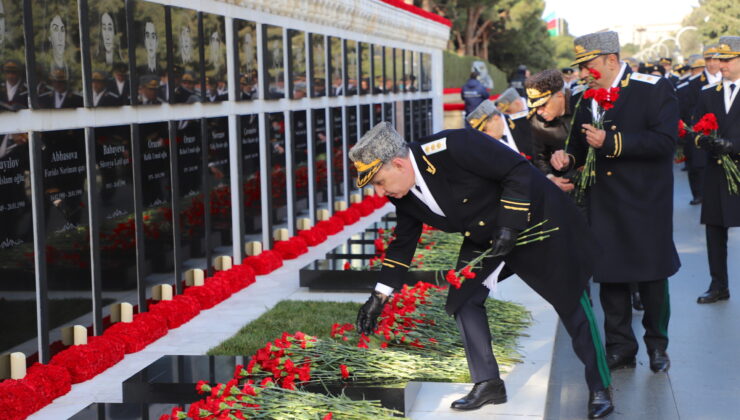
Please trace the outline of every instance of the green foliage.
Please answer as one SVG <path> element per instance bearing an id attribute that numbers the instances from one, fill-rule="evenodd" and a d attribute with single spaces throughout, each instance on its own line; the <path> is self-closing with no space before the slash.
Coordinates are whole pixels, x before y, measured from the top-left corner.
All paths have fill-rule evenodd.
<path id="1" fill-rule="evenodd" d="M 443 51 L 444 84 L 444 88 L 459 88 L 468 80 L 471 70 L 472 63 L 475 61 L 485 61 L 478 57 L 470 56 L 461 56 L 449 51 Z M 490 63 L 486 63 L 490 75 L 494 82 L 494 87 L 490 93 L 495 94 L 501 93 L 508 85 L 506 75 L 497 67 Z"/>
<path id="2" fill-rule="evenodd" d="M 237 334 L 210 350 L 208 355 L 251 355 L 268 342 L 280 337 L 283 332 L 293 333 L 299 331 L 321 338 L 330 338 L 331 326 L 335 323 L 355 323 L 360 304 L 348 302 L 288 301 L 280 301 L 275 307 L 241 329 Z"/>
<path id="3" fill-rule="evenodd" d="M 736 35 L 738 26 L 740 28 L 740 3 L 736 0 L 699 0 L 699 6 L 688 19 L 693 19 L 705 43 L 716 42 L 721 36 L 728 35 Z"/>
<path id="4" fill-rule="evenodd" d="M 571 67 L 571 64 L 575 58 L 573 47 L 573 43 L 574 37 L 570 35 L 562 35 L 551 38 L 554 45 L 554 59 L 558 68 Z"/>
<path id="5" fill-rule="evenodd" d="M 554 52 L 555 44 L 548 34 L 546 24 L 541 18 L 545 5 L 543 0 L 524 1 L 520 0 L 511 0 L 514 2 L 505 21 L 504 29 L 500 35 L 492 38 L 489 47 L 489 56 L 492 62 L 497 63 L 506 74 L 510 74 L 521 64 L 525 64 L 533 73 L 547 68 L 551 68 L 555 66 Z"/>

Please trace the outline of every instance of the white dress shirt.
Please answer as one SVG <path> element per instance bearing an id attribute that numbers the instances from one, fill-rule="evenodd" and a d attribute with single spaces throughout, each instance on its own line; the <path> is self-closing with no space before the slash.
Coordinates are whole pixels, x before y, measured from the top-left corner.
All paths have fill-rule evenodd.
<path id="1" fill-rule="evenodd" d="M 58 109 L 61 108 L 66 96 L 66 92 L 62 93 L 57 92 L 55 91 L 54 93 L 55 103 L 54 107 Z"/>
<path id="2" fill-rule="evenodd" d="M 707 79 L 708 84 L 712 84 L 721 82 L 722 78 L 721 71 L 719 71 L 715 74 L 711 74 L 706 70 L 703 72 L 705 72 Z"/>
<path id="3" fill-rule="evenodd" d="M 731 108 L 734 101 L 737 96 L 738 92 L 740 89 L 740 79 L 733 81 L 723 80 L 724 100 L 726 114 L 729 114 Z M 734 90 L 730 93 L 730 85 L 735 84 Z"/>
<path id="4" fill-rule="evenodd" d="M 7 94 L 8 102 L 12 102 L 16 93 L 21 82 L 20 81 L 14 85 L 12 85 L 6 81 L 6 90 Z"/>
<path id="5" fill-rule="evenodd" d="M 613 88 L 618 86 L 621 81 L 627 66 L 626 63 L 622 62 L 622 65 L 619 73 L 612 83 L 611 87 Z M 598 118 L 598 105 L 596 100 L 592 98 L 592 103 L 591 107 L 593 119 L 595 122 Z"/>

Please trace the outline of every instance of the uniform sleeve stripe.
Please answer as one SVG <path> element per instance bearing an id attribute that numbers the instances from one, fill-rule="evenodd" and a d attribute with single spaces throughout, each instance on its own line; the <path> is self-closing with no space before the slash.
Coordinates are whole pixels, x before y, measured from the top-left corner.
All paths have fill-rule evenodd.
<path id="1" fill-rule="evenodd" d="M 388 267 L 393 268 L 397 268 L 394 265 L 390 264 L 384 262 L 383 264 L 382 262 L 382 265 Z"/>
<path id="2" fill-rule="evenodd" d="M 529 206 L 530 203 L 525 201 L 513 201 L 502 199 L 500 201 L 505 203 L 522 206 Z"/>
<path id="3" fill-rule="evenodd" d="M 505 206 L 507 205 L 503 206 L 506 209 L 520 211 L 529 211 L 529 208 L 516 207 L 510 206 Z"/>
<path id="4" fill-rule="evenodd" d="M 409 268 L 409 265 L 405 264 L 402 263 L 388 258 L 385 258 L 384 261 L 386 261 L 394 263 L 406 268 Z"/>

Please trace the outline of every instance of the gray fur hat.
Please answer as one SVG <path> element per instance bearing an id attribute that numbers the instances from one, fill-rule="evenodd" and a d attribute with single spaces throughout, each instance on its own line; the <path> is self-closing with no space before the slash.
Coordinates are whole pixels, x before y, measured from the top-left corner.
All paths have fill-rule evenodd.
<path id="1" fill-rule="evenodd" d="M 497 109 L 496 105 L 493 101 L 489 100 L 485 100 L 473 111 L 465 117 L 467 121 L 473 128 L 480 130 L 482 126 L 488 119 L 492 114 L 499 113 Z"/>
<path id="2" fill-rule="evenodd" d="M 368 183 L 383 165 L 398 155 L 399 151 L 407 147 L 407 143 L 399 133 L 395 130 L 390 122 L 382 121 L 376 125 L 361 138 L 349 151 L 349 158 L 353 161 L 358 173 L 357 187 L 361 188 Z"/>
<path id="3" fill-rule="evenodd" d="M 620 47 L 618 33 L 613 31 L 605 31 L 584 35 L 574 39 L 575 60 L 571 66 L 590 61 L 600 55 L 617 54 L 620 52 Z"/>
<path id="4" fill-rule="evenodd" d="M 740 36 L 722 36 L 719 40 L 719 45 L 717 48 L 718 55 L 715 57 L 721 59 L 731 59 L 740 56 Z"/>

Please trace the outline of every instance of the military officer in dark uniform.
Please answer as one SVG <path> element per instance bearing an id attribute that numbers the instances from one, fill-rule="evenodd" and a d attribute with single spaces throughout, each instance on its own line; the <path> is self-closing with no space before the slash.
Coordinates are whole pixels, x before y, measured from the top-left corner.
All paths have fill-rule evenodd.
<path id="1" fill-rule="evenodd" d="M 0 86 L 0 102 L 6 110 L 14 111 L 28 108 L 28 89 L 26 84 L 23 79 L 23 68 L 20 62 L 13 59 L 4 61 L 2 70 L 4 81 Z"/>
<path id="2" fill-rule="evenodd" d="M 517 90 L 513 88 L 508 88 L 497 98 L 496 98 L 494 102 L 497 108 L 504 114 L 517 114 L 523 111 L 528 111 L 525 101 L 519 94 Z"/>
<path id="3" fill-rule="evenodd" d="M 673 71 L 672 64 L 672 58 L 668 57 L 661 57 L 658 62 L 657 65 L 663 68 L 663 74 L 665 78 L 669 80 L 674 87 L 677 86 L 679 78 Z"/>
<path id="4" fill-rule="evenodd" d="M 106 86 L 108 85 L 109 77 L 105 71 L 97 70 L 92 72 L 91 78 L 92 94 L 92 103 L 93 107 L 108 107 L 121 105 L 121 100 L 119 96 L 109 91 Z"/>
<path id="5" fill-rule="evenodd" d="M 646 332 L 644 337 L 650 360 L 650 368 L 655 372 L 666 371 L 671 363 L 666 352 L 668 344 L 667 330 L 670 308 L 667 278 L 677 271 L 680 264 L 673 240 L 673 159 L 677 136 L 678 106 L 673 87 L 666 78 L 632 72 L 629 66 L 619 60 L 619 42 L 617 33 L 611 31 L 585 35 L 574 40 L 576 62 L 581 68 L 581 77 L 585 78 L 591 69 L 599 71 L 601 78 L 590 83 L 591 88 L 620 87 L 619 98 L 605 115 L 605 129 L 594 128 L 592 111 L 593 101 L 582 104 L 576 115 L 567 152 L 557 151 L 550 160 L 554 168 L 563 170 L 584 165 L 589 146 L 595 148 L 595 182 L 589 189 L 586 203 L 592 230 L 604 248 L 604 253 L 596 258 L 594 281 L 600 283 L 600 299 L 605 315 L 605 338 L 609 368 L 634 367 L 638 344 L 631 326 L 630 282 L 637 282 L 644 309 L 643 322 Z"/>
<path id="6" fill-rule="evenodd" d="M 407 143 L 387 122 L 381 122 L 364 135 L 348 154 L 358 171 L 358 187 L 372 184 L 378 194 L 388 196 L 397 209 L 396 237 L 388 247 L 376 289 L 360 310 L 357 322 L 359 331 L 372 334 L 383 305 L 391 293 L 402 286 L 424 223 L 448 232 L 460 232 L 464 237 L 457 263 L 458 270 L 482 251 L 492 248 L 492 253 L 473 269 L 477 276 L 464 282 L 461 288 L 450 288 L 445 310 L 455 317 L 460 330 L 474 386 L 470 393 L 452 404 L 453 409 L 472 410 L 490 403 L 506 402 L 506 393 L 491 346 L 491 336 L 484 305 L 493 281 L 514 272 L 555 307 L 572 339 L 575 351 L 586 367 L 586 378 L 590 392 L 588 412 L 590 418 L 602 418 L 613 410 L 609 389 L 610 377 L 586 292 L 596 245 L 584 218 L 569 199 L 521 156 L 499 141 L 473 129 L 446 130 L 416 142 Z M 545 220 L 559 231 L 543 241 L 515 247 L 517 235 L 525 228 Z"/>
<path id="7" fill-rule="evenodd" d="M 83 106 L 83 99 L 79 94 L 69 91 L 68 86 L 68 75 L 66 69 L 56 68 L 51 73 L 50 79 L 53 89 L 44 93 L 39 96 L 39 104 L 41 108 L 48 109 L 77 108 Z"/>
<path id="8" fill-rule="evenodd" d="M 704 114 L 712 113 L 716 116 L 718 124 L 717 138 L 706 136 L 697 136 L 695 144 L 708 152 L 710 156 L 705 175 L 704 192 L 704 201 L 702 205 L 701 222 L 706 228 L 706 238 L 708 259 L 711 282 L 708 290 L 698 298 L 698 303 L 712 303 L 730 298 L 727 265 L 727 250 L 728 228 L 740 226 L 740 195 L 729 194 L 725 173 L 721 165 L 721 155 L 726 154 L 730 156 L 736 165 L 740 162 L 740 101 L 737 97 L 740 89 L 740 36 L 720 37 L 716 58 L 720 60 L 720 65 L 723 81 L 705 86 L 701 92 L 695 116 L 700 119 Z"/>
<path id="9" fill-rule="evenodd" d="M 493 139 L 499 140 L 515 152 L 523 156 L 532 163 L 533 148 L 530 124 L 526 118 L 528 111 L 523 111 L 516 114 L 508 115 L 501 112 L 497 107 L 494 101 L 489 100 L 485 100 L 469 115 L 466 118 L 469 124 L 474 128 L 485 133 Z"/>

